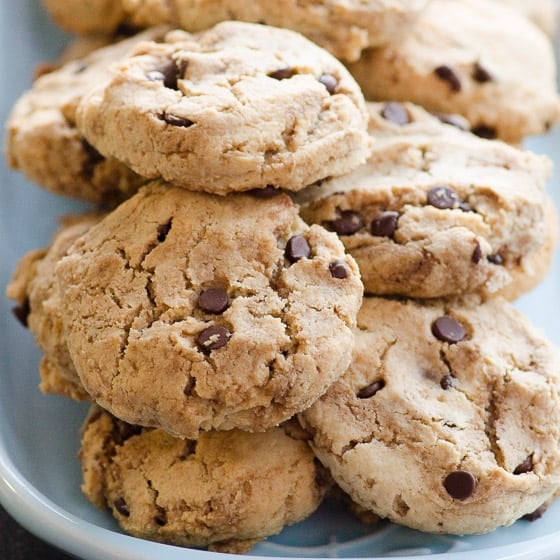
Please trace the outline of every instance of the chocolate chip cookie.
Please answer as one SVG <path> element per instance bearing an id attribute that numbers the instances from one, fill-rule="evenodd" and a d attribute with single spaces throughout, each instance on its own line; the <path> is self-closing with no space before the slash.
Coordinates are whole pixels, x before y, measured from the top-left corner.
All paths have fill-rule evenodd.
<path id="1" fill-rule="evenodd" d="M 305 2 L 290 0 L 253 0 L 249 2 L 242 0 L 96 0 L 85 2 L 78 0 L 42 0 L 45 6 L 57 23 L 69 31 L 80 33 L 112 33 L 120 27 L 142 28 L 164 23 L 183 28 L 188 31 L 200 31 L 226 20 L 236 20 L 270 25 L 294 30 L 303 34 L 338 57 L 348 60 L 356 60 L 364 48 L 385 43 L 396 36 L 403 33 L 422 11 L 429 0 L 332 0 Z"/>
<path id="2" fill-rule="evenodd" d="M 420 104 L 432 111 L 461 114 L 471 123 L 473 132 L 485 138 L 500 138 L 511 143 L 519 143 L 526 135 L 542 133 L 560 118 L 560 102 L 557 94 L 554 52 L 548 37 L 523 15 L 498 3 L 485 0 L 433 0 L 411 30 L 401 39 L 381 48 L 368 50 L 358 62 L 351 64 L 349 68 L 361 86 L 366 97 L 372 100 L 406 100 Z"/>
<path id="3" fill-rule="evenodd" d="M 155 183 L 140 190 L 74 243 L 56 268 L 69 353 L 87 392 L 99 404 L 127 422 L 162 428 L 178 436 L 196 438 L 200 430 L 237 428 L 262 431 L 285 420 L 313 403 L 348 366 L 353 340 L 352 330 L 363 290 L 357 266 L 335 234 L 319 226 L 306 226 L 290 198 L 282 193 L 265 199 L 261 192 L 220 197 Z"/>
<path id="4" fill-rule="evenodd" d="M 533 511 L 557 493 L 560 486 L 560 356 L 540 331 L 504 300 L 437 302 L 375 298 L 365 298 L 358 319 L 353 362 L 345 374 L 315 405 L 300 415 L 305 427 L 313 433 L 312 447 L 323 464 L 329 467 L 336 482 L 360 505 L 395 522 L 428 532 L 462 534 L 483 533 L 508 524 Z"/>
<path id="5" fill-rule="evenodd" d="M 222 552 L 245 552 L 260 540 L 279 532 L 286 526 L 303 520 L 317 508 L 329 486 L 330 477 L 316 460 L 306 441 L 298 437 L 302 430 L 293 430 L 291 425 L 275 427 L 263 433 L 248 433 L 237 430 L 203 433 L 197 441 L 175 438 L 160 429 L 147 429 L 125 423 L 94 405 L 82 429 L 82 445 L 80 453 L 83 475 L 82 489 L 87 498 L 101 509 L 109 507 L 122 528 L 134 536 L 177 545 L 203 547 Z"/>
<path id="6" fill-rule="evenodd" d="M 163 43 L 143 42 L 122 65 L 109 83 L 82 98 L 77 111 L 77 126 L 91 145 L 106 156 L 115 157 L 143 176 L 163 179 L 187 188 L 221 194 L 271 185 L 296 191 L 324 177 L 342 175 L 362 163 L 369 152 L 365 103 L 359 88 L 342 64 L 329 54 L 298 34 L 287 30 L 240 22 L 225 22 L 195 36 L 178 31 L 169 34 Z"/>
<path id="7" fill-rule="evenodd" d="M 554 215 L 547 221 L 545 209 L 550 203 L 545 194 L 545 185 L 551 169 L 550 161 L 545 157 L 520 150 L 501 142 L 482 139 L 441 122 L 417 108 L 392 102 L 387 104 L 370 105 L 370 130 L 377 139 L 367 163 L 346 176 L 321 182 L 299 193 L 297 199 L 302 206 L 301 215 L 309 223 L 320 224 L 337 233 L 359 265 L 366 293 L 431 298 L 475 292 L 486 297 L 494 295 L 517 278 L 525 276 L 535 278 L 533 257 L 554 235 Z M 517 295 L 524 281 L 517 279 L 518 289 L 511 291 Z M 399 110 L 409 121 L 395 116 Z M 550 255 L 543 268 L 548 268 Z"/>

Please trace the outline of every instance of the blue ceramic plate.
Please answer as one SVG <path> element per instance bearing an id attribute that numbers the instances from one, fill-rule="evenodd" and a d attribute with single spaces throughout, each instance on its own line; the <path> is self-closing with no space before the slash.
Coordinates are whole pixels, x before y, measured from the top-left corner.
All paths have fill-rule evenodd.
<path id="1" fill-rule="evenodd" d="M 8 299 L 0 297 L 0 502 L 22 524 L 39 536 L 66 551 L 86 560 L 217 560 L 224 555 L 151 543 L 122 534 L 110 515 L 91 506 L 80 493 L 80 467 L 76 455 L 79 445 L 78 431 L 88 406 L 54 396 L 43 396 L 37 388 L 39 352 L 31 335 L 12 318 Z M 255 547 L 251 556 L 300 557 L 351 557 L 424 559 L 433 555 L 439 560 L 541 559 L 560 558 L 560 503 L 554 504 L 538 522 L 530 523 L 525 521 L 484 536 L 461 538 L 428 535 L 390 525 L 374 528 L 363 527 L 334 503 L 328 502 L 308 520 Z M 18 260 L 26 251 L 47 245 L 56 227 L 56 219 L 67 211 L 81 209 L 80 205 L 42 191 L 18 174 L 9 171 L 2 162 L 0 168 L 0 281 L 3 290 Z M 0 75 L 3 79 L 0 94 L 0 117 L 3 123 L 15 99 L 30 84 L 33 67 L 37 62 L 52 59 L 67 39 L 51 26 L 35 0 L 0 0 Z M 559 345 L 560 341 L 560 259 L 557 260 L 553 274 L 534 292 L 516 304 Z M 557 159 L 560 166 L 560 130 L 545 137 L 531 142 L 528 147 Z M 551 191 L 558 206 L 560 198 L 556 185 L 559 171 L 551 183 Z"/>

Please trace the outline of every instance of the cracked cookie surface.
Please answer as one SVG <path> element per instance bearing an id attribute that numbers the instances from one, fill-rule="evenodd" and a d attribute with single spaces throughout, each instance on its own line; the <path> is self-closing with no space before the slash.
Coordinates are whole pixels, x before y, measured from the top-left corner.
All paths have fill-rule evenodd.
<path id="1" fill-rule="evenodd" d="M 68 351 L 63 326 L 64 309 L 60 302 L 54 270 L 56 265 L 74 241 L 102 218 L 102 214 L 67 215 L 63 220 L 61 228 L 55 235 L 51 244 L 48 248 L 30 251 L 19 261 L 7 289 L 7 295 L 18 304 L 13 312 L 23 325 L 29 328 L 43 353 L 40 363 L 39 370 L 41 380 L 40 389 L 46 393 L 60 394 L 73 399 L 80 400 L 88 398 L 88 393 L 83 388 Z"/>
<path id="2" fill-rule="evenodd" d="M 7 121 L 6 154 L 9 166 L 20 171 L 28 178 L 46 189 L 55 193 L 93 202 L 117 202 L 135 192 L 146 180 L 113 158 L 105 158 L 87 142 L 76 127 L 76 108 L 83 95 L 90 90 L 111 77 L 111 66 L 124 56 L 137 42 L 162 37 L 164 29 L 152 29 L 129 39 L 95 50 L 87 56 L 66 62 L 63 66 L 39 77 L 28 91 L 21 96 L 14 106 Z"/>
<path id="3" fill-rule="evenodd" d="M 142 176 L 163 179 L 186 188 L 221 194 L 272 185 L 289 190 L 298 190 L 328 175 L 337 176 L 352 170 L 364 161 L 369 151 L 366 108 L 360 89 L 343 65 L 328 53 L 298 34 L 287 30 L 239 22 L 225 22 L 197 35 L 176 31 L 169 33 L 164 43 L 145 42 L 138 46 L 117 71 L 109 83 L 83 97 L 77 111 L 77 127 L 100 153 L 119 159 Z"/>
<path id="4" fill-rule="evenodd" d="M 283 527 L 303 520 L 317 508 L 328 489 L 330 477 L 316 460 L 306 441 L 299 436 L 300 428 L 291 429 L 290 424 L 253 434 L 237 430 L 205 433 L 196 441 L 176 438 L 159 429 L 144 429 L 121 421 L 94 405 L 82 429 L 81 459 L 83 478 L 82 491 L 91 502 L 101 508 L 109 507 L 123 529 L 133 535 L 152 540 L 185 546 L 208 546 L 212 551 L 244 553 L 260 540 L 281 531 Z"/>
<path id="5" fill-rule="evenodd" d="M 165 23 L 191 31 L 204 30 L 224 20 L 235 20 L 266 24 L 298 31 L 339 58 L 355 61 L 364 48 L 385 43 L 405 31 L 427 5 L 429 0 L 328 0 L 321 1 L 279 0 L 272 2 L 265 0 L 184 0 L 97 0 L 85 2 L 78 0 L 42 0 L 56 22 L 66 29 L 78 33 L 112 33 L 122 25 L 139 28 Z"/>
<path id="6" fill-rule="evenodd" d="M 285 420 L 314 402 L 345 370 L 351 357 L 352 331 L 363 290 L 356 263 L 347 255 L 336 235 L 319 226 L 308 227 L 298 216 L 298 207 L 283 193 L 267 199 L 244 194 L 221 197 L 188 191 L 155 182 L 121 205 L 77 241 L 56 267 L 64 316 L 64 328 L 71 357 L 86 390 L 94 400 L 120 418 L 132 423 L 158 427 L 180 436 L 197 437 L 199 430 L 239 428 L 260 431 Z"/>
<path id="7" fill-rule="evenodd" d="M 392 521 L 429 532 L 463 534 L 488 532 L 532 512 L 557 493 L 560 486 L 559 422 L 560 418 L 560 360 L 557 349 L 512 306 L 500 298 L 481 304 L 477 300 L 446 302 L 403 301 L 379 298 L 365 298 L 358 319 L 353 360 L 345 375 L 315 404 L 299 416 L 312 435 L 312 447 L 324 465 L 329 467 L 336 482 L 359 504 Z"/>
<path id="8" fill-rule="evenodd" d="M 543 133 L 560 118 L 560 102 L 557 94 L 554 52 L 548 37 L 522 15 L 498 3 L 484 0 L 466 0 L 458 2 L 443 0 L 433 0 L 416 23 L 402 39 L 380 48 L 366 51 L 360 60 L 348 66 L 368 99 L 375 100 L 395 99 L 415 102 L 432 111 L 461 114 L 470 121 L 473 131 L 486 138 L 496 137 L 511 143 L 518 143 L 527 135 Z"/>
<path id="9" fill-rule="evenodd" d="M 376 141 L 367 163 L 346 176 L 321 182 L 297 194 L 296 198 L 302 206 L 301 215 L 309 223 L 320 224 L 338 233 L 346 248 L 358 262 L 366 293 L 401 295 L 412 297 L 441 297 L 473 292 L 492 297 L 515 281 L 517 288 L 510 290 L 511 297 L 535 284 L 550 264 L 552 253 L 542 248 L 555 244 L 555 217 L 553 208 L 546 217 L 549 201 L 544 191 L 551 167 L 548 158 L 517 149 L 502 142 L 486 140 L 443 123 L 413 105 L 393 103 L 387 104 L 370 104 L 370 130 Z M 542 250 L 543 267 L 532 258 Z"/>

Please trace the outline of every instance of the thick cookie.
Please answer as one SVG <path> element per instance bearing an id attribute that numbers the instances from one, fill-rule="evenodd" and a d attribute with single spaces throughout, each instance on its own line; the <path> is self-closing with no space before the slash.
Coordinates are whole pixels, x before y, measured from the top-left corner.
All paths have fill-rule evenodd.
<path id="1" fill-rule="evenodd" d="M 361 86 L 366 97 L 373 100 L 406 100 L 420 104 L 432 111 L 461 114 L 471 122 L 473 132 L 483 137 L 497 137 L 512 143 L 520 142 L 527 135 L 544 132 L 560 118 L 560 103 L 556 89 L 554 49 L 544 33 L 522 15 L 498 3 L 485 0 L 433 0 L 412 29 L 400 40 L 381 48 L 368 50 L 358 62 L 351 64 L 349 68 Z"/>
<path id="2" fill-rule="evenodd" d="M 298 215 L 298 208 L 283 193 L 268 199 L 242 194 L 223 198 L 155 183 L 141 190 L 79 239 L 57 266 L 67 340 L 71 357 L 86 390 L 100 405 L 130 423 L 159 427 L 179 436 L 197 437 L 199 430 L 240 428 L 250 431 L 262 431 L 285 420 L 314 402 L 348 366 L 353 339 L 352 330 L 363 290 L 355 260 L 346 255 L 338 237 L 319 226 L 307 227 Z"/>
<path id="3" fill-rule="evenodd" d="M 116 157 L 143 176 L 164 179 L 180 186 L 220 194 L 272 185 L 296 191 L 324 177 L 344 174 L 362 163 L 369 152 L 366 109 L 359 87 L 339 61 L 298 34 L 287 30 L 246 23 L 226 22 L 196 36 L 177 31 L 169 34 L 165 43 L 146 42 L 141 44 L 117 71 L 110 83 L 83 97 L 77 111 L 77 125 L 88 141 L 104 155 Z"/>
<path id="4" fill-rule="evenodd" d="M 560 358 L 557 350 L 518 311 L 499 298 L 480 305 L 476 302 L 425 303 L 366 297 L 359 315 L 353 362 L 345 374 L 319 401 L 301 415 L 305 427 L 313 433 L 312 446 L 319 459 L 328 466 L 336 482 L 359 504 L 392 521 L 425 531 L 464 534 L 488 532 L 536 510 L 560 489 Z"/>
<path id="5" fill-rule="evenodd" d="M 139 28 L 165 23 L 191 31 L 200 31 L 227 19 L 259 23 L 295 30 L 303 34 L 338 57 L 348 60 L 356 60 L 363 49 L 385 43 L 404 32 L 422 11 L 429 0 L 330 0 L 307 2 L 291 0 L 277 0 L 273 2 L 265 0 L 183 0 L 166 1 L 162 0 L 97 0 L 85 2 L 78 0 L 43 0 L 44 5 L 58 24 L 70 31 L 81 33 L 114 33 L 121 25 Z"/>
<path id="6" fill-rule="evenodd" d="M 554 233 L 545 216 L 545 206 L 550 203 L 544 189 L 551 168 L 547 158 L 522 151 L 501 142 L 486 140 L 441 123 L 418 108 L 392 103 L 369 106 L 371 113 L 370 130 L 377 139 L 368 162 L 346 176 L 319 183 L 297 194 L 302 216 L 308 223 L 320 224 L 338 233 L 346 248 L 358 262 L 366 292 L 379 295 L 388 294 L 422 298 L 441 297 L 473 292 L 490 297 L 521 275 L 535 278 L 533 257 Z M 398 124 L 394 115 L 399 111 L 411 120 Z M 380 118 L 381 114 L 389 114 L 393 120 Z"/>
<path id="7" fill-rule="evenodd" d="M 306 441 L 295 436 L 289 425 L 272 428 L 266 432 L 253 434 L 237 430 L 203 433 L 197 441 L 174 438 L 162 430 L 146 429 L 125 423 L 94 405 L 82 431 L 82 445 L 80 453 L 83 475 L 83 492 L 90 501 L 101 508 L 109 507 L 124 530 L 138 537 L 185 546 L 204 546 L 223 552 L 245 552 L 258 541 L 281 531 L 283 527 L 303 520 L 318 507 L 329 485 L 329 476 L 315 458 Z"/>
<path id="8" fill-rule="evenodd" d="M 60 394 L 78 400 L 87 399 L 88 395 L 83 388 L 69 354 L 63 329 L 63 319 L 64 309 L 60 302 L 54 270 L 55 266 L 75 240 L 101 219 L 101 214 L 90 214 L 86 215 L 67 216 L 48 249 L 35 250 L 28 253 L 19 261 L 10 283 L 7 288 L 7 295 L 17 303 L 14 313 L 23 325 L 29 328 L 35 337 L 37 343 L 44 353 L 41 359 L 39 370 L 41 380 L 40 389 L 46 393 Z"/>

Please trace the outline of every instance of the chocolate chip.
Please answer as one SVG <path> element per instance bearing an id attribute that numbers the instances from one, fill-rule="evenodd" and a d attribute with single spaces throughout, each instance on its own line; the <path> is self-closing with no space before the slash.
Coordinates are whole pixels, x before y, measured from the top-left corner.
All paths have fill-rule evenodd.
<path id="1" fill-rule="evenodd" d="M 497 139 L 497 132 L 495 128 L 490 126 L 484 125 L 479 125 L 472 128 L 471 132 L 477 136 L 486 139 Z"/>
<path id="2" fill-rule="evenodd" d="M 167 514 L 165 510 L 160 506 L 156 506 L 157 510 L 157 512 L 153 519 L 156 524 L 160 526 L 163 526 L 167 524 Z"/>
<path id="3" fill-rule="evenodd" d="M 456 207 L 460 201 L 456 191 L 445 185 L 439 185 L 430 189 L 427 193 L 427 201 L 430 205 L 440 209 L 451 209 Z"/>
<path id="4" fill-rule="evenodd" d="M 532 471 L 533 469 L 533 455 L 531 454 L 520 464 L 516 467 L 512 474 L 516 475 L 525 474 Z"/>
<path id="5" fill-rule="evenodd" d="M 487 258 L 490 263 L 497 265 L 503 265 L 504 261 L 502 255 L 498 253 L 495 253 L 487 256 Z"/>
<path id="6" fill-rule="evenodd" d="M 212 325 L 199 333 L 196 338 L 196 343 L 203 352 L 207 353 L 225 346 L 231 337 L 231 333 L 227 328 L 220 325 Z"/>
<path id="7" fill-rule="evenodd" d="M 361 229 L 364 225 L 364 220 L 360 213 L 350 210 L 340 211 L 340 216 L 331 222 L 331 226 L 334 231 L 340 235 L 352 235 Z"/>
<path id="8" fill-rule="evenodd" d="M 342 279 L 346 278 L 348 275 L 348 267 L 347 263 L 343 260 L 335 260 L 329 264 L 329 269 L 330 273 L 333 278 Z"/>
<path id="9" fill-rule="evenodd" d="M 442 65 L 435 68 L 434 71 L 438 78 L 447 82 L 450 86 L 452 91 L 457 92 L 461 91 L 462 87 L 460 79 L 455 70 L 450 67 L 446 65 Z"/>
<path id="10" fill-rule="evenodd" d="M 128 507 L 124 499 L 125 498 L 119 497 L 121 498 L 116 499 L 113 503 L 114 508 L 116 509 L 118 513 L 125 517 L 129 517 L 130 516 L 130 512 Z"/>
<path id="11" fill-rule="evenodd" d="M 443 390 L 447 390 L 450 389 L 453 385 L 453 377 L 450 375 L 445 375 L 441 378 L 440 383 L 440 385 Z"/>
<path id="12" fill-rule="evenodd" d="M 458 208 L 464 212 L 471 212 L 475 211 L 473 209 L 468 202 L 464 201 L 460 201 L 458 205 Z"/>
<path id="13" fill-rule="evenodd" d="M 192 393 L 195 387 L 196 383 L 196 378 L 192 377 L 189 377 L 189 379 L 185 386 L 183 390 L 184 395 L 189 397 Z"/>
<path id="14" fill-rule="evenodd" d="M 173 126 L 182 127 L 188 128 L 196 123 L 188 119 L 171 114 L 164 113 L 161 117 L 165 122 Z"/>
<path id="15" fill-rule="evenodd" d="M 454 114 L 434 113 L 434 114 L 442 123 L 450 125 L 455 127 L 461 130 L 466 131 L 470 129 L 470 125 L 468 121 L 463 117 L 459 115 Z"/>
<path id="16" fill-rule="evenodd" d="M 546 505 L 543 504 L 533 512 L 525 515 L 521 519 L 526 520 L 532 522 L 537 520 L 541 518 L 546 511 L 547 509 Z"/>
<path id="17" fill-rule="evenodd" d="M 230 306 L 230 300 L 226 291 L 220 288 L 208 288 L 199 295 L 198 302 L 199 307 L 205 312 L 213 314 L 221 314 Z"/>
<path id="18" fill-rule="evenodd" d="M 474 80 L 480 83 L 485 83 L 493 80 L 493 76 L 483 67 L 477 62 L 474 66 L 472 75 Z"/>
<path id="19" fill-rule="evenodd" d="M 290 67 L 284 67 L 279 69 L 268 74 L 268 76 L 274 79 L 280 80 L 287 79 L 291 78 L 294 74 L 294 70 Z"/>
<path id="20" fill-rule="evenodd" d="M 246 192 L 256 198 L 267 199 L 272 198 L 282 193 L 281 189 L 276 187 L 273 185 L 268 185 L 261 189 L 252 189 Z"/>
<path id="21" fill-rule="evenodd" d="M 324 73 L 319 77 L 318 81 L 324 85 L 327 90 L 329 94 L 333 95 L 336 91 L 338 85 L 338 81 L 332 74 Z"/>
<path id="22" fill-rule="evenodd" d="M 373 397 L 378 391 L 384 388 L 385 384 L 385 380 L 378 380 L 365 387 L 358 391 L 357 397 L 361 399 L 365 399 Z"/>
<path id="23" fill-rule="evenodd" d="M 288 240 L 285 251 L 285 255 L 288 260 L 292 263 L 296 262 L 303 258 L 309 258 L 311 251 L 310 247 L 306 239 L 301 235 L 294 235 Z"/>
<path id="24" fill-rule="evenodd" d="M 19 322 L 23 327 L 28 328 L 28 318 L 31 310 L 30 309 L 29 299 L 27 297 L 21 304 L 17 306 L 12 308 L 12 313 Z"/>
<path id="25" fill-rule="evenodd" d="M 442 316 L 436 319 L 432 325 L 432 334 L 439 340 L 453 344 L 459 342 L 465 338 L 466 332 L 462 324 L 453 318 L 448 316 Z"/>
<path id="26" fill-rule="evenodd" d="M 399 216 L 398 212 L 392 211 L 383 211 L 371 222 L 371 232 L 373 236 L 392 237 L 397 229 Z"/>
<path id="27" fill-rule="evenodd" d="M 408 112 L 403 104 L 396 102 L 387 102 L 384 106 L 380 113 L 383 118 L 396 124 L 401 126 L 406 124 L 410 122 L 410 118 Z"/>
<path id="28" fill-rule="evenodd" d="M 164 63 L 152 71 L 148 72 L 146 75 L 149 80 L 154 81 L 162 81 L 165 87 L 170 89 L 177 90 L 178 86 L 179 71 L 174 60 L 169 60 L 168 62 Z"/>
<path id="29" fill-rule="evenodd" d="M 471 260 L 474 264 L 478 264 L 482 257 L 482 251 L 480 245 L 478 241 L 475 241 L 475 247 L 471 256 Z"/>
<path id="30" fill-rule="evenodd" d="M 444 486 L 448 494 L 453 498 L 459 500 L 464 500 L 472 496 L 477 486 L 477 479 L 471 472 L 458 470 L 451 473 L 444 479 Z"/>
<path id="31" fill-rule="evenodd" d="M 166 238 L 170 230 L 171 230 L 172 220 L 170 220 L 164 224 L 160 224 L 157 229 L 157 238 L 158 242 L 162 243 Z"/>
<path id="32" fill-rule="evenodd" d="M 178 70 L 178 77 L 181 78 L 185 78 L 189 63 L 189 61 L 185 59 L 181 59 L 176 62 Z"/>

